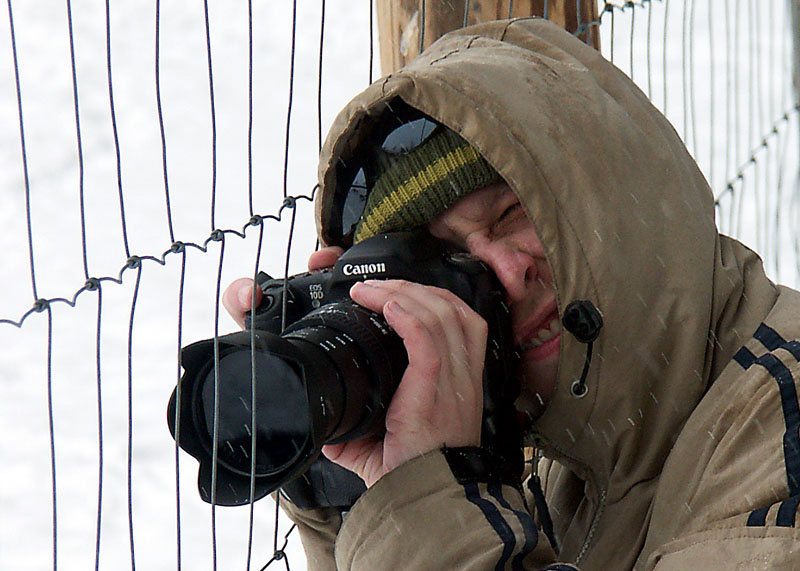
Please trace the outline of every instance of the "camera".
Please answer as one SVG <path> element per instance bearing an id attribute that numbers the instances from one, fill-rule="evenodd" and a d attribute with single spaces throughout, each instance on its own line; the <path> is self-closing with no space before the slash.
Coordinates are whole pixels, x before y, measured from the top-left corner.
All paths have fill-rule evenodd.
<path id="1" fill-rule="evenodd" d="M 239 505 L 254 501 L 300 478 L 319 457 L 322 445 L 343 442 L 384 432 L 385 412 L 407 366 L 407 355 L 402 341 L 381 316 L 354 303 L 348 295 L 352 284 L 368 279 L 401 279 L 448 289 L 460 297 L 488 323 L 488 339 L 483 379 L 484 391 L 482 446 L 490 447 L 521 466 L 521 436 L 513 403 L 518 393 L 509 313 L 498 278 L 480 260 L 429 234 L 426 230 L 381 234 L 354 245 L 339 258 L 333 268 L 276 279 L 260 272 L 256 280 L 264 295 L 254 314 L 247 316 L 247 330 L 194 343 L 181 350 L 183 374 L 168 404 L 168 426 L 178 445 L 199 461 L 198 489 L 203 500 L 220 505 Z"/>

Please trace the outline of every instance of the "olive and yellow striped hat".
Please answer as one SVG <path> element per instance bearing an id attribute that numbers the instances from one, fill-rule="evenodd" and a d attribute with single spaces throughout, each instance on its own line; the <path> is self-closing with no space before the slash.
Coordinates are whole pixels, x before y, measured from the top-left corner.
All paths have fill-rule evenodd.
<path id="1" fill-rule="evenodd" d="M 371 169 L 378 173 L 361 217 L 356 226 L 353 238 L 354 244 L 383 232 L 408 230 L 428 223 L 463 196 L 494 183 L 500 179 L 497 173 L 473 146 L 451 130 L 441 126 L 423 143 L 411 151 L 395 156 L 378 150 Z"/>

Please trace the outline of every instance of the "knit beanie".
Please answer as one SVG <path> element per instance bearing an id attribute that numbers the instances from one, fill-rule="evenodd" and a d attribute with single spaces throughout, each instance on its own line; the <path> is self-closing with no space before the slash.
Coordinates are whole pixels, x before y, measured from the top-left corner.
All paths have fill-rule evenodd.
<path id="1" fill-rule="evenodd" d="M 356 243 L 380 233 L 413 229 L 429 222 L 444 211 L 460 198 L 500 180 L 499 175 L 485 160 L 473 146 L 451 130 L 440 126 L 429 139 L 411 151 L 397 155 L 392 155 L 380 150 L 376 152 L 371 168 L 375 182 L 367 200 L 364 211 L 356 226 L 353 239 Z"/>

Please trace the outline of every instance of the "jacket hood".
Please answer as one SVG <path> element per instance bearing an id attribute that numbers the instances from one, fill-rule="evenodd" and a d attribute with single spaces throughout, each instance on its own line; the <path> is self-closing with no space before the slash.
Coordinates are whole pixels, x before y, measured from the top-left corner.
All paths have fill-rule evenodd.
<path id="1" fill-rule="evenodd" d="M 337 163 L 358 145 L 360 128 L 385 110 L 387 103 L 397 98 L 446 125 L 474 145 L 518 195 L 545 249 L 554 277 L 560 316 L 572 300 L 590 300 L 602 314 L 604 324 L 594 344 L 585 397 L 572 396 L 569 385 L 581 375 L 588 347 L 566 331 L 562 334 L 558 380 L 554 395 L 528 436 L 549 456 L 561 462 L 593 489 L 598 505 L 619 502 L 636 486 L 645 486 L 657 478 L 680 428 L 719 372 L 760 323 L 776 295 L 757 295 L 761 305 L 746 302 L 749 293 L 771 288 L 757 256 L 734 241 L 719 235 L 714 222 L 715 208 L 711 189 L 672 126 L 630 79 L 591 48 L 553 24 L 536 18 L 493 22 L 459 30 L 443 37 L 404 69 L 375 83 L 350 103 L 336 119 L 322 152 L 319 175 L 321 187 L 316 204 L 319 233 L 325 243 L 333 241 L 329 220 Z M 647 500 L 632 508 L 646 518 Z M 597 509 L 589 509 L 586 517 L 597 518 Z"/>

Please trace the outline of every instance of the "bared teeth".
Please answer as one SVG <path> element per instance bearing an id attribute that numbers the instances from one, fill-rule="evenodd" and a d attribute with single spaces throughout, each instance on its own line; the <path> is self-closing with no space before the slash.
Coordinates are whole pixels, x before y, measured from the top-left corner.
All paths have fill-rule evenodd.
<path id="1" fill-rule="evenodd" d="M 550 321 L 548 325 L 538 330 L 536 336 L 527 343 L 521 346 L 519 350 L 523 351 L 540 346 L 554 337 L 561 332 L 561 323 L 557 317 Z"/>

